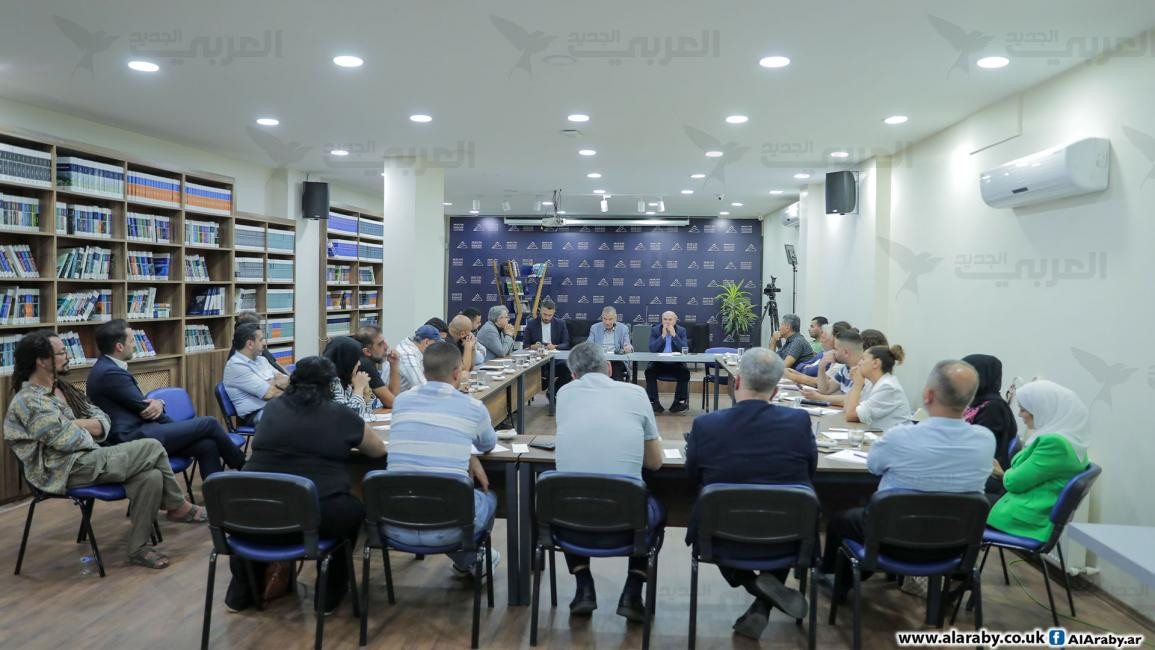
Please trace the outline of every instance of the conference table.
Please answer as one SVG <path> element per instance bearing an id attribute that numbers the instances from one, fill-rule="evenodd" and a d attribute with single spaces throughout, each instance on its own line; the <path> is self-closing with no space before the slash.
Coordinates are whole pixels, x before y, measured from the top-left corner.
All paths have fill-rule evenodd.
<path id="1" fill-rule="evenodd" d="M 606 360 L 611 361 L 620 361 L 631 365 L 631 378 L 637 378 L 638 362 L 698 363 L 722 365 L 718 362 L 721 355 L 710 353 L 693 353 L 689 354 L 675 353 L 659 353 L 631 351 L 626 353 L 620 353 L 606 354 Z M 549 369 L 548 380 L 549 415 L 555 415 L 555 392 L 556 366 L 551 362 Z M 558 350 L 551 353 L 556 361 L 564 361 L 568 358 L 570 350 Z M 717 410 L 719 403 L 719 382 L 714 381 L 713 410 Z"/>

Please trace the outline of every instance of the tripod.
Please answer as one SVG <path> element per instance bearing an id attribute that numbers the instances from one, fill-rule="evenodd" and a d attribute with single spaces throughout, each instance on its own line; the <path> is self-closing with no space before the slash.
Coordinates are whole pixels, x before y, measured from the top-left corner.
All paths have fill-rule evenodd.
<path id="1" fill-rule="evenodd" d="M 772 292 L 768 297 L 768 301 L 764 308 L 765 316 L 769 321 L 772 327 L 771 332 L 779 330 L 779 312 L 775 296 Z"/>

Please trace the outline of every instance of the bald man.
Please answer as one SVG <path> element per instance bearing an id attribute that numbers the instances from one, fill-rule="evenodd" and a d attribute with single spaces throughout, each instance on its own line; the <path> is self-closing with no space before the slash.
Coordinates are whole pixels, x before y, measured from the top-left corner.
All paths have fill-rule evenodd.
<path id="1" fill-rule="evenodd" d="M 484 362 L 484 350 L 477 341 L 472 331 L 473 322 L 467 315 L 459 314 L 451 320 L 447 328 L 449 340 L 456 344 L 462 356 L 461 362 L 463 372 L 467 373 L 474 367 Z"/>
<path id="2" fill-rule="evenodd" d="M 672 378 L 676 380 L 675 398 L 669 412 L 674 413 L 688 410 L 688 389 L 690 377 L 689 371 L 684 363 L 662 362 L 652 362 L 647 364 L 645 371 L 647 393 L 655 414 L 665 411 L 659 400 L 657 383 L 659 378 Z M 681 353 L 682 349 L 688 347 L 688 340 L 685 328 L 677 324 L 677 315 L 672 311 L 667 311 L 662 314 L 661 322 L 652 326 L 649 344 L 650 353 Z"/>

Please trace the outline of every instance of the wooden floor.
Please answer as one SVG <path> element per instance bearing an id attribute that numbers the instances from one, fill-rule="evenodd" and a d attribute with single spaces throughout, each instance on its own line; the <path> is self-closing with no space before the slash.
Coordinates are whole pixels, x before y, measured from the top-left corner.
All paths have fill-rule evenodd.
<path id="1" fill-rule="evenodd" d="M 25 503 L 0 508 L 4 553 L 0 558 L 0 648 L 116 648 L 121 650 L 198 647 L 210 542 L 204 527 L 164 523 L 165 549 L 174 564 L 161 572 L 125 565 L 122 541 L 127 525 L 122 504 L 98 505 L 94 520 L 108 568 L 108 577 L 79 576 L 79 559 L 86 548 L 73 544 L 79 512 L 63 500 L 39 506 L 22 575 L 11 575 L 27 508 Z M 441 556 L 420 561 L 398 553 L 393 560 L 397 605 L 387 606 L 379 554 L 373 564 L 371 591 L 374 606 L 369 631 L 370 648 L 468 648 L 471 602 L 469 583 L 450 577 L 449 561 Z M 559 557 L 559 608 L 551 611 L 543 579 L 541 648 L 638 648 L 641 642 L 641 626 L 629 624 L 614 613 L 625 572 L 625 560 L 594 561 L 600 608 L 591 619 L 569 619 L 567 605 L 574 589 Z M 288 596 L 273 603 L 265 612 L 226 613 L 222 600 L 228 577 L 227 562 L 219 562 L 211 639 L 212 648 L 273 648 L 283 650 L 311 647 L 314 618 L 311 611 L 311 566 L 301 575 L 300 594 L 308 583 L 309 597 Z M 776 611 L 760 643 L 732 636 L 731 625 L 750 603 L 750 596 L 728 587 L 714 567 L 703 565 L 700 578 L 698 648 L 806 647 L 805 631 Z M 1050 627 L 1050 614 L 1031 599 L 1046 601 L 1040 573 L 1025 562 L 1012 563 L 1012 572 L 1026 587 L 1003 585 L 997 561 L 989 563 L 983 585 L 987 627 L 1000 630 L 1025 630 Z M 689 556 L 682 529 L 670 529 L 660 558 L 657 612 L 652 643 L 653 648 L 687 648 Z M 864 648 L 893 648 L 895 630 L 921 630 L 924 601 L 899 592 L 893 584 L 874 579 L 865 583 Z M 482 614 L 481 643 L 482 648 L 529 648 L 529 608 L 507 608 L 505 571 L 499 571 L 495 586 L 496 608 Z M 1064 620 L 1069 630 L 1093 630 L 1090 624 L 1119 633 L 1153 633 L 1092 592 L 1075 592 L 1080 622 Z M 848 647 L 850 639 L 850 609 L 841 609 L 837 626 L 825 624 L 830 599 L 820 590 L 818 640 L 821 648 Z M 326 619 L 326 647 L 356 647 L 358 629 L 347 600 L 335 616 Z M 528 432 L 552 432 L 554 422 L 545 415 L 545 400 L 540 396 L 530 408 Z M 662 432 L 674 434 L 688 429 L 694 412 L 657 417 Z M 494 530 L 495 548 L 505 550 L 505 524 L 499 519 Z M 973 618 L 960 613 L 959 628 L 973 629 Z"/>

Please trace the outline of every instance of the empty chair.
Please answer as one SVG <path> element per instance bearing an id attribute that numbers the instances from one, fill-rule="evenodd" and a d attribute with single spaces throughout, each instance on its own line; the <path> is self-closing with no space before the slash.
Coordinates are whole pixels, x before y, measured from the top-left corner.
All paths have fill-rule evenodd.
<path id="1" fill-rule="evenodd" d="M 729 385 L 729 374 L 724 375 L 716 371 L 717 364 L 713 362 L 704 363 L 705 373 L 702 380 L 702 410 L 708 410 L 709 401 L 708 397 L 707 384 Z M 736 353 L 738 349 L 729 347 L 713 347 L 705 350 L 704 353 L 709 354 L 719 354 Z"/>
<path id="2" fill-rule="evenodd" d="M 219 408 L 226 423 L 230 438 L 247 453 L 250 441 L 256 429 L 252 426 L 239 424 L 240 419 L 234 406 L 225 389 L 223 382 L 217 382 L 214 392 Z"/>

